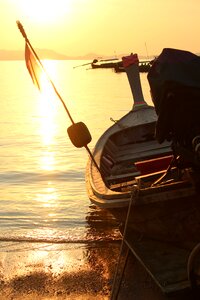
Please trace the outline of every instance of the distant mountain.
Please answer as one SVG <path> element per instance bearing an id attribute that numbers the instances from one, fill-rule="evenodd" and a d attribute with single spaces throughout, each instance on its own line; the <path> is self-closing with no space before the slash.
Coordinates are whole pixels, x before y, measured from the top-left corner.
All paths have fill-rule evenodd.
<path id="1" fill-rule="evenodd" d="M 35 50 L 40 58 L 43 59 L 65 60 L 86 60 L 101 59 L 105 59 L 114 58 L 111 56 L 100 55 L 93 53 L 89 53 L 85 55 L 79 56 L 69 56 L 55 52 L 55 51 L 47 49 L 35 49 Z M 24 51 L 22 50 L 0 50 L 0 60 L 24 60 Z M 128 55 L 129 54 L 121 54 L 117 56 L 119 57 L 118 58 Z M 147 59 L 143 56 L 140 56 L 140 59 Z"/>
<path id="2" fill-rule="evenodd" d="M 65 60 L 89 60 L 107 58 L 107 57 L 102 55 L 98 55 L 94 53 L 90 53 L 85 55 L 77 56 L 70 56 L 58 53 L 52 50 L 46 49 L 35 49 L 35 50 L 40 58 L 42 59 L 46 59 Z M 0 60 L 24 60 L 24 51 L 22 50 L 0 50 Z"/>
<path id="3" fill-rule="evenodd" d="M 85 54 L 87 55 L 77 56 L 69 56 L 55 52 L 55 51 L 47 49 L 35 49 L 35 50 L 40 58 L 42 59 L 46 59 L 65 60 L 75 60 L 79 59 L 84 60 L 92 60 L 95 58 L 101 58 L 104 57 L 93 53 Z M 0 60 L 24 60 L 24 51 L 22 50 L 0 50 Z"/>
<path id="4" fill-rule="evenodd" d="M 0 60 L 24 60 L 24 51 L 22 50 L 0 50 Z M 41 59 L 56 59 L 58 60 L 71 59 L 71 58 L 65 55 L 57 53 L 51 50 L 45 49 L 35 49 L 37 53 Z"/>
<path id="5" fill-rule="evenodd" d="M 14 51 L 4 50 L 0 50 L 0 60 L 15 60 L 24 59 L 24 56 L 22 51 Z"/>

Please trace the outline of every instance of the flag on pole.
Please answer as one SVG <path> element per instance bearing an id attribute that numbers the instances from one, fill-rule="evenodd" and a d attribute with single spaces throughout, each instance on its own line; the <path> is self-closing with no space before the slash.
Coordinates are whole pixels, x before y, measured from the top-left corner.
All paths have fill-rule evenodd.
<path id="1" fill-rule="evenodd" d="M 27 68 L 34 84 L 34 86 L 35 84 L 40 91 L 41 89 L 41 76 L 42 78 L 45 74 L 44 70 L 42 68 L 40 63 L 27 42 L 26 41 L 25 48 L 25 59 Z"/>
<path id="2" fill-rule="evenodd" d="M 72 123 L 72 124 L 69 129 L 70 133 L 68 132 L 69 137 L 73 144 L 77 147 L 85 147 L 89 154 L 93 162 L 97 169 L 100 173 L 101 175 L 101 172 L 87 144 L 91 141 L 91 136 L 85 124 L 81 122 L 77 123 L 74 123 L 73 119 L 65 103 L 60 95 L 57 90 L 53 82 L 49 77 L 44 68 L 37 55 L 31 45 L 29 41 L 25 31 L 22 25 L 19 21 L 17 21 L 17 25 L 21 33 L 24 38 L 26 43 L 25 46 L 25 57 L 26 65 L 34 84 L 38 87 L 39 90 L 41 90 L 41 85 L 42 77 L 48 80 L 48 81 L 51 85 L 54 91 L 62 103 Z M 76 132 L 76 130 L 78 135 L 79 133 L 79 138 L 74 138 Z M 82 135 L 84 138 L 81 140 Z M 78 140 L 80 137 L 80 141 Z"/>

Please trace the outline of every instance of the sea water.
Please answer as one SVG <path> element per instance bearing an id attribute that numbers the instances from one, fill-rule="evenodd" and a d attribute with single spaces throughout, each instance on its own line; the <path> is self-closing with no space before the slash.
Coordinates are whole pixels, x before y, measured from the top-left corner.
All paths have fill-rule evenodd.
<path id="1" fill-rule="evenodd" d="M 86 192 L 85 181 L 85 169 L 88 157 L 85 148 L 78 149 L 73 146 L 67 134 L 67 129 L 71 124 L 70 119 L 59 99 L 49 90 L 42 94 L 34 86 L 26 68 L 24 61 L 0 61 L 0 68 L 0 218 L 1 270 L 0 274 L 3 278 L 16 271 L 12 268 L 19 268 L 30 271 L 27 265 L 34 261 L 38 263 L 42 261 L 40 257 L 54 253 L 54 259 L 49 264 L 56 274 L 59 268 L 65 269 L 74 263 L 73 254 L 69 260 L 58 255 L 67 248 L 74 254 L 79 247 L 88 253 L 79 256 L 80 262 L 89 257 L 93 243 L 107 243 L 106 248 L 110 243 L 121 240 L 117 222 L 110 213 L 96 207 L 91 204 Z M 133 100 L 126 73 L 116 73 L 111 69 L 91 69 L 90 66 L 76 67 L 86 63 L 85 61 L 43 61 L 44 65 L 75 122 L 83 121 L 91 132 L 92 140 L 88 146 L 91 150 L 102 133 L 117 120 L 125 114 L 132 108 Z M 147 103 L 151 104 L 147 74 L 140 74 L 144 97 Z M 23 254 L 19 260 L 19 251 Z"/>

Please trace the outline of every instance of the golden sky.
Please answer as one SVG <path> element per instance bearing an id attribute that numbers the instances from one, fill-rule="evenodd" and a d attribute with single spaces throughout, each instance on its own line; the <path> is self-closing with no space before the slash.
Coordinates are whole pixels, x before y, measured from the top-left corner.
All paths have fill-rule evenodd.
<path id="1" fill-rule="evenodd" d="M 11 50 L 19 50 L 24 49 L 24 41 L 17 28 L 16 23 L 16 19 L 21 21 L 31 42 L 35 48 L 47 49 L 51 49 L 57 52 L 68 55 L 84 55 L 88 53 L 92 53 L 110 55 L 133 52 L 143 55 L 159 54 L 164 47 L 169 47 L 187 50 L 191 51 L 195 53 L 200 52 L 200 0 L 0 0 L 0 49 Z"/>

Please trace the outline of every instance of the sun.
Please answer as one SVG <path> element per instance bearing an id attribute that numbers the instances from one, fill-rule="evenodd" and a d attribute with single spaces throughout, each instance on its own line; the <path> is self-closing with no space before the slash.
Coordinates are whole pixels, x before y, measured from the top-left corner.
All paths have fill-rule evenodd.
<path id="1" fill-rule="evenodd" d="M 71 0 L 20 0 L 18 3 L 20 10 L 24 17 L 26 17 L 31 21 L 39 23 L 53 23 L 59 20 L 70 13 L 71 6 L 73 1 Z"/>

